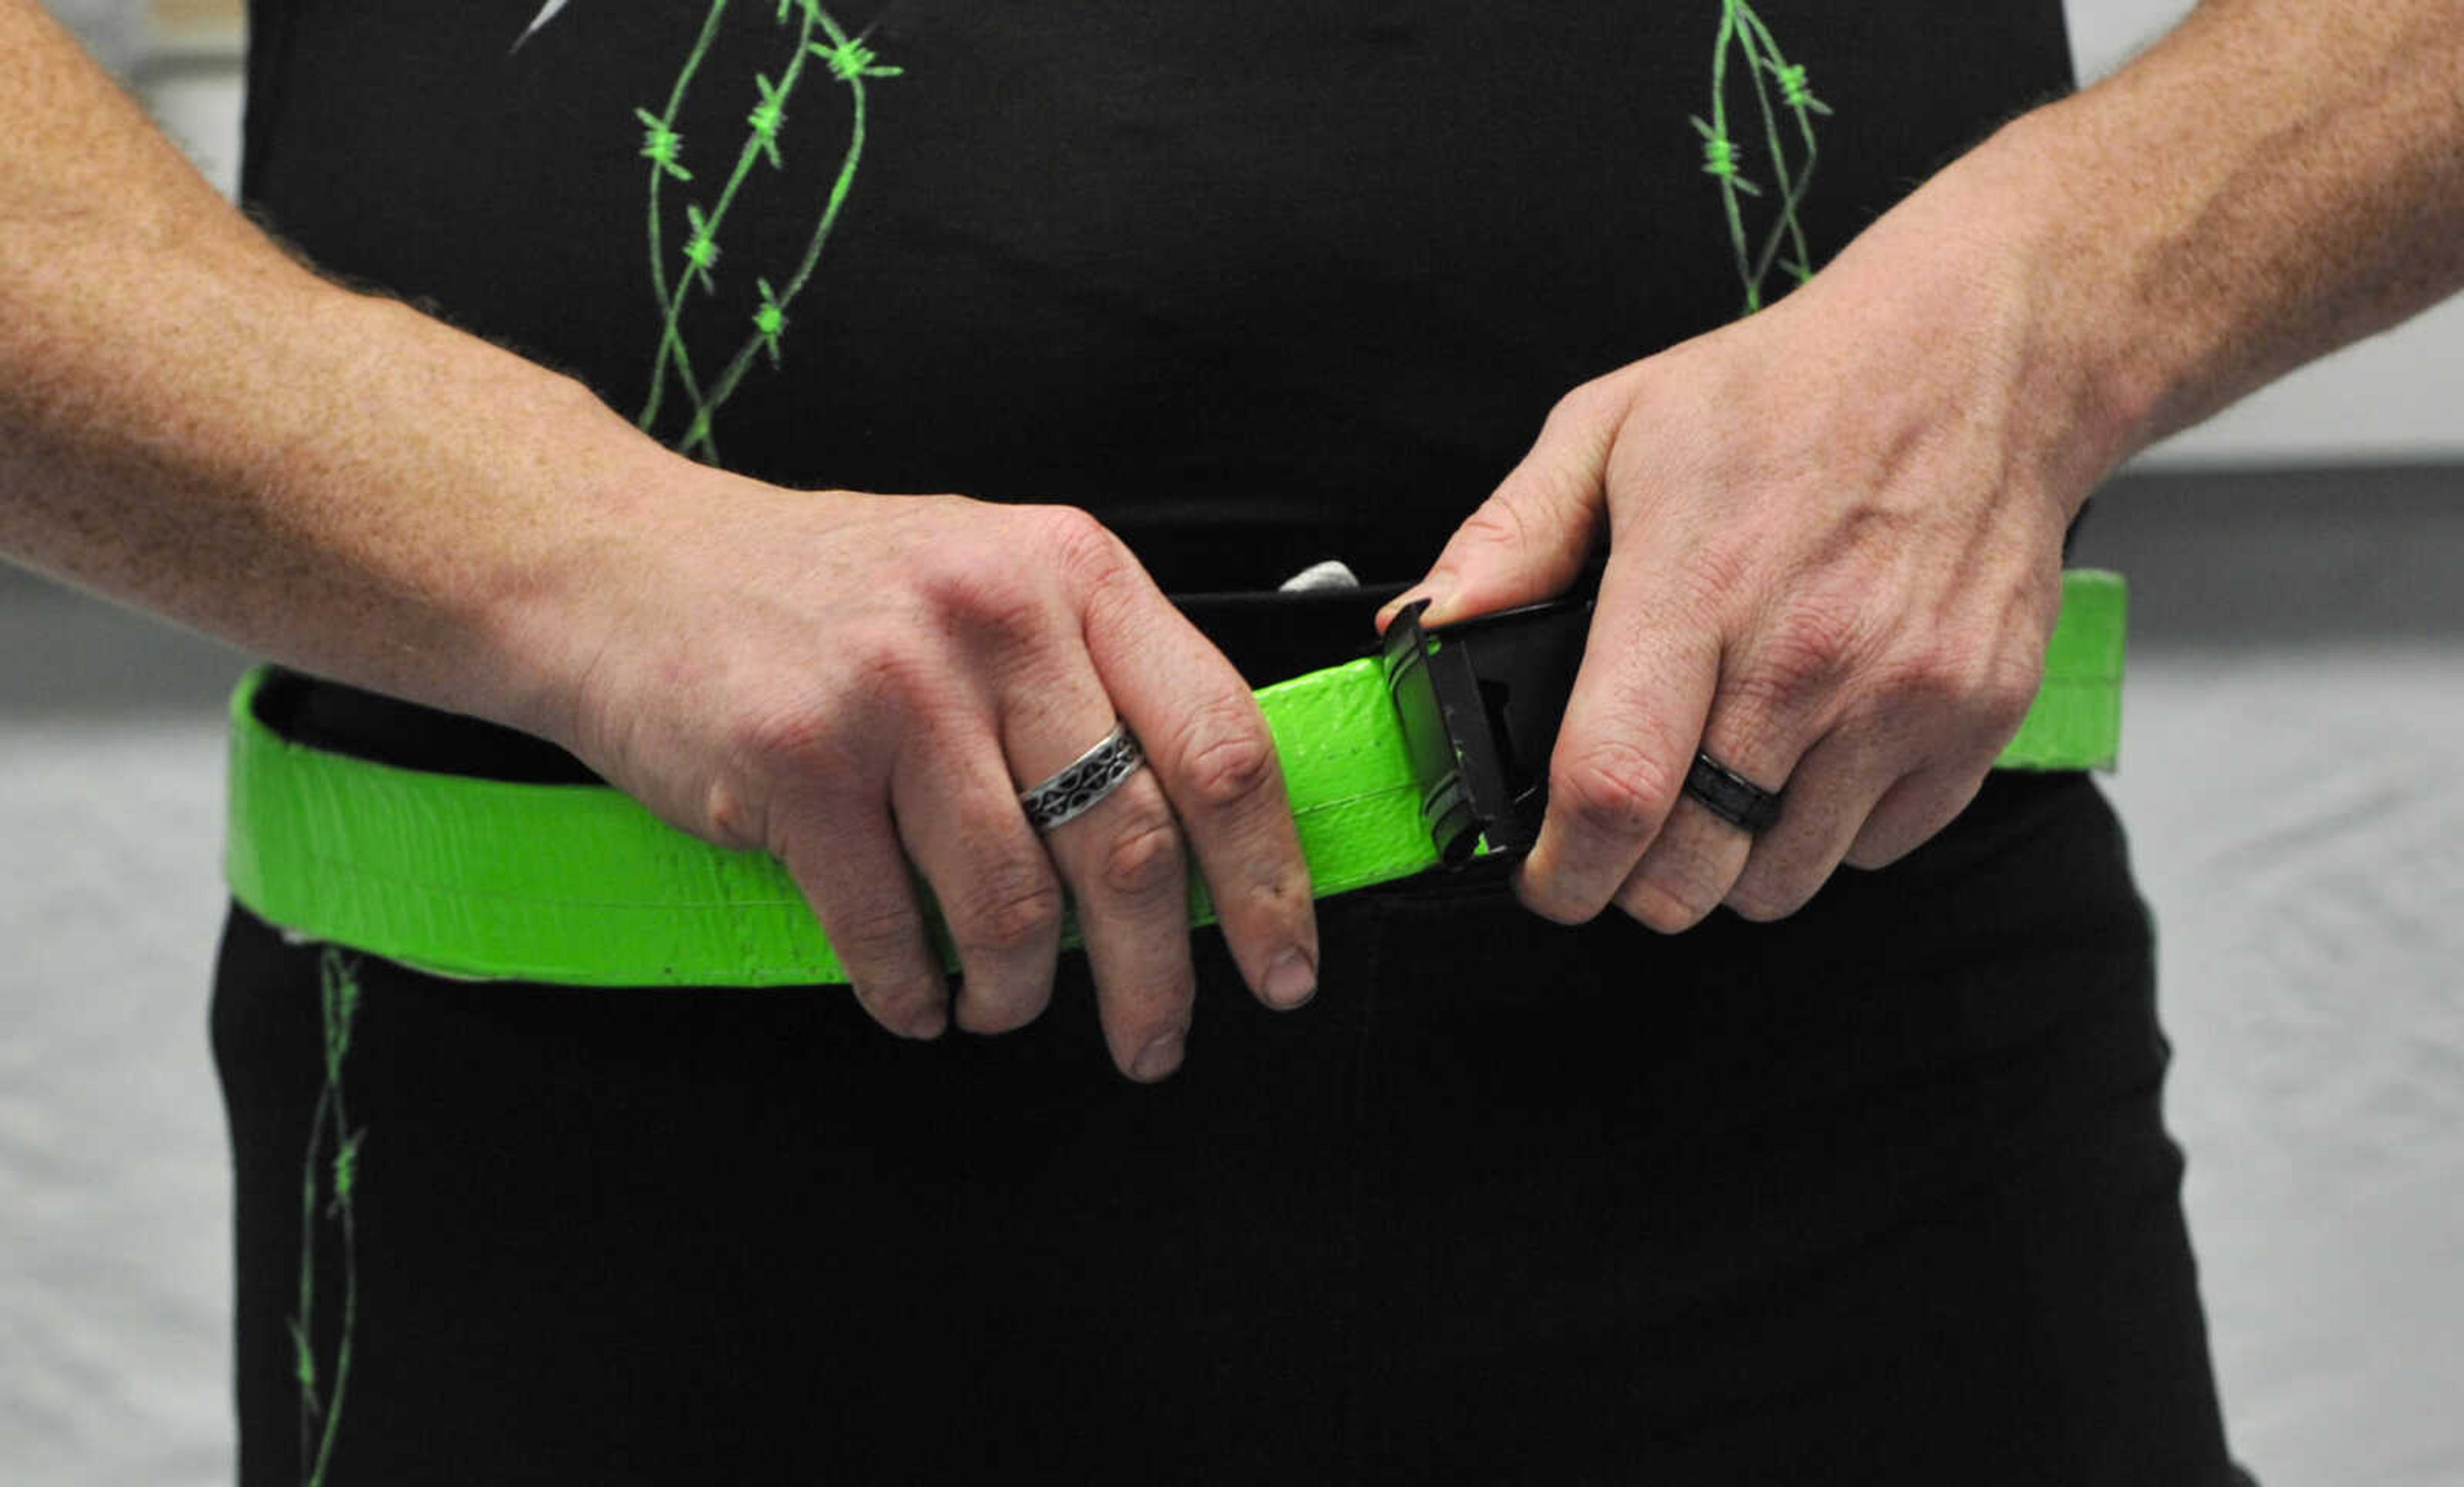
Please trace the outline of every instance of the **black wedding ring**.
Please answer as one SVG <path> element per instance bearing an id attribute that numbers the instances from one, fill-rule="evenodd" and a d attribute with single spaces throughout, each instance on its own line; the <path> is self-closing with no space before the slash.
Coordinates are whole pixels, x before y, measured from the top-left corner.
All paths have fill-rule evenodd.
<path id="1" fill-rule="evenodd" d="M 1783 805 L 1783 792 L 1765 790 L 1704 753 L 1698 752 L 1683 786 L 1684 793 L 1714 815 L 1750 834 L 1758 834 L 1779 820 Z"/>

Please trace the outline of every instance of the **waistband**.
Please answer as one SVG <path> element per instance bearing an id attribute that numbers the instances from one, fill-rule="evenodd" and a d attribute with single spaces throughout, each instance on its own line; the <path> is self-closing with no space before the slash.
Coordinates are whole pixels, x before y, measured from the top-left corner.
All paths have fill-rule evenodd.
<path id="1" fill-rule="evenodd" d="M 767 854 L 717 849 L 666 824 L 552 747 L 515 733 L 259 667 L 232 695 L 227 875 L 234 897 L 253 913 L 296 936 L 340 944 L 444 976 L 589 986 L 788 985 L 843 982 L 844 973 L 791 879 Z M 1421 810 L 1425 797 L 1378 659 L 1369 656 L 1372 614 L 1393 589 L 1326 595 L 1200 596 L 1183 604 L 1253 681 L 1267 667 L 1305 667 L 1257 693 L 1276 742 L 1315 890 L 1321 897 L 1423 873 L 1441 863 Z M 2065 576 L 2064 600 L 2037 701 L 1996 767 L 2028 770 L 2111 768 L 2117 749 L 2126 594 L 2119 576 L 2078 570 Z M 503 779 L 469 767 L 413 768 L 401 760 L 433 754 L 435 719 L 465 730 L 459 742 L 518 753 L 525 772 Z M 361 733 L 391 716 L 421 726 L 365 748 L 333 735 Z M 1212 921 L 1202 884 L 1192 883 L 1192 925 Z"/>
<path id="2" fill-rule="evenodd" d="M 542 785 L 605 783 L 590 768 L 560 747 L 497 724 L 276 667 L 269 667 L 254 695 L 254 715 L 282 738 L 321 751 L 421 772 Z M 1226 656 L 1253 689 L 1359 658 L 1375 650 L 1374 616 L 1405 586 L 1397 584 L 1290 594 L 1252 591 L 1174 595 L 1174 601 Z"/>

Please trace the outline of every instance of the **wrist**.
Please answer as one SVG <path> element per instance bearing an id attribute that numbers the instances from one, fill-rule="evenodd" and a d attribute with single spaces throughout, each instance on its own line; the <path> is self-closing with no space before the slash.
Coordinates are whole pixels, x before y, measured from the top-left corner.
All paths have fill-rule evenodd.
<path id="1" fill-rule="evenodd" d="M 2180 405 L 2202 360 L 2199 324 L 2150 300 L 2144 286 L 2167 227 L 2137 207 L 2115 210 L 2115 197 L 2131 198 L 2135 183 L 2119 179 L 2100 153 L 2098 121 L 2073 99 L 2037 110 L 2006 125 L 1969 156 L 1986 186 L 1978 220 L 1991 224 L 2034 317 L 2031 395 L 2057 413 L 2067 435 L 2052 462 L 2081 486 L 2080 498 L 2112 469 L 2181 424 Z"/>
<path id="2" fill-rule="evenodd" d="M 477 590 L 473 628 L 495 664 L 486 668 L 487 696 L 471 698 L 468 708 L 581 754 L 589 692 L 600 667 L 635 632 L 653 627 L 673 573 L 695 514 L 706 519 L 730 481 L 723 473 L 674 453 L 641 433 L 582 384 L 561 378 L 534 406 L 536 444 L 527 460 L 511 471 L 510 507 L 524 512 L 513 538 L 495 551 L 489 578 Z"/>
<path id="3" fill-rule="evenodd" d="M 610 575 L 668 492 L 714 473 L 656 446 L 580 383 L 444 324 L 398 301 L 355 296 L 320 333 L 333 344 L 354 348 L 318 400 L 323 421 L 289 442 L 259 480 L 263 504 L 297 523 L 339 611 L 338 622 L 296 652 L 312 669 L 564 743 L 575 681 L 608 630 Z"/>
<path id="4" fill-rule="evenodd" d="M 2440 6 L 2409 3 L 2360 8 L 2290 4 L 2206 5 L 2145 55 L 2093 88 L 2021 118 L 1977 153 L 1996 158 L 2021 188 L 2009 206 L 2053 251 L 2041 268 L 2061 290 L 2090 413 L 2120 457 L 2204 419 L 2276 377 L 2430 305 L 2464 282 L 2464 97 L 2453 86 L 2464 43 Z"/>
<path id="5" fill-rule="evenodd" d="M 1813 282 L 1766 313 L 1776 317 L 1814 316 L 1827 355 L 1862 369 L 1859 424 L 1883 429 L 1881 448 L 1914 448 L 1955 433 L 1987 448 L 2006 495 L 2044 507 L 2048 534 L 2057 534 L 2105 474 L 2144 442 L 2147 412 L 2138 369 L 2106 328 L 2112 317 L 2098 301 L 2106 289 L 2093 263 L 2082 264 L 2069 219 L 2051 194 L 2062 184 L 2029 120 L 2010 125 L 1939 172 L 1851 243 Z"/>

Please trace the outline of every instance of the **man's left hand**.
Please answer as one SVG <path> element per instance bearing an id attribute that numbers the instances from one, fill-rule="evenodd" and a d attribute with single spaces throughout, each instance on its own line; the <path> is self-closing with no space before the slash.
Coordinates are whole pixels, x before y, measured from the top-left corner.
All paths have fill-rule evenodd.
<path id="1" fill-rule="evenodd" d="M 1579 386 L 1552 410 L 1532 450 L 1456 534 L 1410 599 L 1430 597 L 1433 626 L 1551 597 L 1572 583 L 1598 540 L 1609 548 L 1586 653 L 1551 764 L 1547 821 L 1516 885 L 1527 906 L 1559 923 L 1586 922 L 1611 903 L 1661 932 L 1685 929 L 1724 904 L 1751 920 L 1780 919 L 1807 903 L 1841 863 L 1871 869 L 1892 862 L 1940 831 L 1969 801 L 2034 699 L 2059 601 L 2061 536 L 2085 493 L 2118 457 L 2118 440 L 2090 438 L 2078 380 L 2044 329 L 2058 317 L 2029 254 L 1986 250 L 1940 180 L 1881 222 L 1814 281 L 1767 311 Z M 1698 751 L 1784 800 L 1776 821 L 1755 836 L 1683 793 Z"/>

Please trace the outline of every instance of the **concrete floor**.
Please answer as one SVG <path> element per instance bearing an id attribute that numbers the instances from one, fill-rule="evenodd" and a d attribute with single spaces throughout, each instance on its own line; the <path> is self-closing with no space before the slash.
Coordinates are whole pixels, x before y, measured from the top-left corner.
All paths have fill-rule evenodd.
<path id="1" fill-rule="evenodd" d="M 2189 1198 L 2235 1451 L 2273 1487 L 2424 1487 L 2464 1480 L 2464 790 L 2456 781 L 2464 691 L 2464 470 L 2416 470 L 2317 474 L 2137 477 L 2101 497 L 2079 557 L 2128 569 L 2138 596 L 2123 771 L 2112 781 L 2161 929 L 2167 1019 L 2178 1052 L 2168 1109 L 2189 1157 Z M 0 1477 L 67 1486 L 228 1481 L 226 1158 L 204 1032 L 204 993 L 218 913 L 219 699 L 241 662 L 231 653 L 0 570 Z"/>

